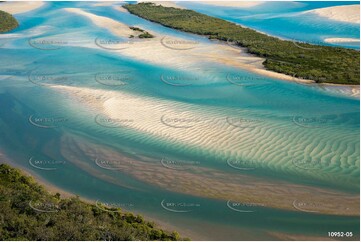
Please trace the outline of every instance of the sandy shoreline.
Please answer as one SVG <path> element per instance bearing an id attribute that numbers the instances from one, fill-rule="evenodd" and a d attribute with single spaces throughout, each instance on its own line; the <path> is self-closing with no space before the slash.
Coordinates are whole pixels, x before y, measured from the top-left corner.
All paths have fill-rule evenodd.
<path id="1" fill-rule="evenodd" d="M 165 65 L 172 68 L 187 69 L 199 69 L 206 62 L 217 64 L 218 63 L 246 70 L 273 78 L 290 81 L 295 81 L 305 83 L 313 83 L 312 80 L 299 79 L 287 75 L 266 70 L 262 64 L 265 59 L 248 54 L 244 48 L 239 48 L 230 44 L 229 45 L 219 41 L 201 42 L 196 39 L 188 39 L 176 38 L 171 36 L 165 35 L 145 29 L 155 35 L 155 38 L 145 39 L 125 44 L 123 43 L 117 45 L 115 44 L 110 48 L 112 52 L 117 52 L 121 55 L 129 57 L 154 64 Z M 134 31 L 130 30 L 128 26 L 112 19 L 91 14 L 79 9 L 66 9 L 67 11 L 79 14 L 90 19 L 95 24 L 100 27 L 107 29 L 119 37 L 129 37 L 129 35 L 134 35 Z M 114 8 L 120 11 L 119 8 Z"/>
<path id="2" fill-rule="evenodd" d="M 126 46 L 122 43 L 118 47 L 113 45 L 112 52 L 117 52 L 121 55 L 154 64 L 165 65 L 171 68 L 175 68 L 187 70 L 198 69 L 202 67 L 205 62 L 217 64 L 218 63 L 256 73 L 261 75 L 280 80 L 309 84 L 316 83 L 312 80 L 309 80 L 297 78 L 280 73 L 267 70 L 262 64 L 265 59 L 248 54 L 246 49 L 234 46 L 220 41 L 200 42 L 196 38 L 193 40 L 177 38 L 170 36 L 152 32 L 146 29 L 156 37 L 149 39 L 144 39 L 140 41 L 134 41 Z M 109 18 L 97 16 L 78 9 L 67 9 L 88 18 L 95 24 L 101 27 L 109 30 L 118 36 L 123 37 L 127 37 L 134 34 L 132 30 L 126 25 Z M 353 86 L 346 92 L 342 92 L 354 97 L 359 95 L 359 86 Z M 124 11 L 120 8 L 114 8 L 120 11 Z M 340 85 L 344 88 L 346 86 Z"/>
<path id="3" fill-rule="evenodd" d="M 11 14 L 19 14 L 34 10 L 44 5 L 44 2 L 37 1 L 35 2 L 25 2 L 21 1 L 23 2 L 10 2 L 0 3 L 0 10 L 7 12 Z"/>
<path id="4" fill-rule="evenodd" d="M 2 163 L 7 164 L 14 168 L 21 170 L 21 171 L 24 175 L 32 177 L 37 183 L 45 188 L 50 194 L 53 194 L 60 193 L 62 198 L 69 198 L 74 197 L 77 195 L 64 190 L 56 186 L 49 183 L 44 179 L 39 176 L 35 173 L 24 167 L 19 165 L 7 158 L 2 154 L 0 152 L 0 164 Z M 91 200 L 85 199 L 87 198 L 82 198 L 83 201 L 85 201 L 89 202 Z"/>
<path id="5" fill-rule="evenodd" d="M 88 18 L 91 22 L 97 26 L 108 30 L 115 35 L 123 38 L 127 38 L 131 41 L 123 48 L 125 43 L 119 44 L 119 49 L 115 44 L 109 50 L 131 58 L 154 64 L 163 65 L 173 68 L 184 69 L 184 70 L 201 68 L 205 62 L 217 64 L 217 63 L 238 68 L 272 78 L 287 81 L 310 84 L 315 83 L 313 80 L 302 79 L 267 70 L 262 64 L 265 59 L 248 54 L 246 48 L 240 48 L 220 41 L 200 42 L 196 38 L 203 38 L 198 36 L 193 40 L 177 38 L 159 33 L 154 33 L 145 29 L 156 37 L 155 38 L 138 40 L 130 39 L 129 36 L 137 36 L 138 32 L 130 29 L 128 25 L 110 18 L 96 15 L 77 8 L 66 8 L 63 10 Z M 43 2 L 38 2 L 28 3 L 25 5 L 21 2 L 10 2 L 12 3 L 0 4 L 0 8 L 6 6 L 16 12 L 34 9 L 43 5 Z M 346 93 L 354 97 L 360 95 L 359 86 L 351 86 L 349 91 L 342 90 L 342 94 Z M 239 5 L 249 6 L 252 4 L 262 4 L 262 2 L 228 2 L 223 4 Z M 173 2 L 162 2 L 161 5 L 169 7 L 179 7 Z M 114 6 L 115 9 L 121 12 L 126 12 L 126 10 L 120 6 Z M 107 5 L 111 5 L 115 2 L 103 3 Z M 328 41 L 341 41 L 338 39 L 331 39 Z M 220 2 L 211 2 L 214 4 L 221 4 Z M 181 44 L 183 42 L 187 43 L 185 45 Z"/>
<path id="6" fill-rule="evenodd" d="M 327 18 L 332 20 L 346 22 L 350 23 L 359 24 L 360 22 L 360 5 L 346 5 L 344 6 L 338 6 L 323 8 L 306 11 L 305 13 L 313 13 L 318 15 L 319 16 Z"/>
<path id="7" fill-rule="evenodd" d="M 40 176 L 24 167 L 20 166 L 9 159 L 3 154 L 0 151 L 0 164 L 7 164 L 14 168 L 19 169 L 25 176 L 29 176 L 33 178 L 37 183 L 45 188 L 47 192 L 54 195 L 58 192 L 60 194 L 62 199 L 66 199 L 78 196 L 76 194 L 72 193 L 65 190 L 47 182 L 46 180 L 40 177 Z M 122 208 L 123 211 L 127 212 L 131 212 L 134 214 L 140 214 L 145 220 L 155 222 L 158 228 L 165 230 L 169 232 L 176 231 L 183 237 L 199 238 L 200 235 L 195 234 L 191 231 L 187 230 L 183 230 L 178 228 L 158 219 L 154 218 L 153 216 L 147 215 L 147 213 L 127 211 L 126 209 Z M 96 200 L 84 197 L 85 196 L 79 196 L 79 199 L 84 202 L 91 204 L 95 204 Z"/>

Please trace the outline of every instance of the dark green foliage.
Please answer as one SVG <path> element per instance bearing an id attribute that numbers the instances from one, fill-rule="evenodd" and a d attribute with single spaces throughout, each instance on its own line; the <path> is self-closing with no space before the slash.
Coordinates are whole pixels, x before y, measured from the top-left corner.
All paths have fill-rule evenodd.
<path id="1" fill-rule="evenodd" d="M 140 28 L 136 27 L 128 27 L 131 29 L 135 31 L 144 32 L 144 30 Z"/>
<path id="2" fill-rule="evenodd" d="M 61 199 L 59 194 L 51 195 L 46 191 L 31 178 L 23 175 L 17 170 L 5 164 L 0 164 L 0 240 L 112 240 L 181 240 L 177 232 L 169 233 L 154 227 L 154 223 L 145 221 L 141 216 L 130 213 L 121 212 L 120 209 L 114 209 L 115 212 L 111 212 L 100 209 L 95 205 L 83 202 L 77 198 Z M 39 208 L 49 212 L 42 212 L 35 209 Z M 39 207 L 39 204 L 46 205 Z M 113 210 L 110 207 L 106 210 Z"/>
<path id="3" fill-rule="evenodd" d="M 18 27 L 18 23 L 16 19 L 10 14 L 0 10 L 0 33 L 5 32 L 7 32 L 17 27 Z"/>
<path id="4" fill-rule="evenodd" d="M 142 38 L 151 38 L 155 37 L 151 34 L 147 32 L 145 32 L 141 34 L 137 37 Z"/>
<path id="5" fill-rule="evenodd" d="M 140 28 L 136 27 L 128 27 L 131 29 L 135 31 L 141 32 L 142 33 L 138 35 L 138 38 L 154 38 L 154 36 L 146 31 Z M 134 38 L 133 34 L 132 36 L 131 34 L 130 38 Z"/>
<path id="6" fill-rule="evenodd" d="M 359 84 L 360 80 L 360 55 L 359 51 L 350 49 L 315 45 L 283 40 L 260 33 L 251 29 L 242 27 L 236 24 L 220 19 L 201 14 L 191 10 L 164 7 L 150 3 L 141 3 L 137 4 L 129 4 L 124 6 L 129 12 L 136 15 L 154 22 L 179 30 L 201 35 L 205 35 L 212 39 L 216 39 L 226 41 L 247 48 L 249 53 L 265 58 L 264 66 L 270 70 L 305 79 L 311 79 L 320 83 L 325 82 L 343 84 Z"/>

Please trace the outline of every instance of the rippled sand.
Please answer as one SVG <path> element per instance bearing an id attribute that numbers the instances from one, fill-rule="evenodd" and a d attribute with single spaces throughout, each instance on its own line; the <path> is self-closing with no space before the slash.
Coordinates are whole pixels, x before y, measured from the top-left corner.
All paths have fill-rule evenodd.
<path id="1" fill-rule="evenodd" d="M 240 109 L 232 114 L 226 114 L 224 108 L 202 108 L 202 111 L 195 105 L 178 102 L 138 96 L 120 91 L 112 91 L 62 86 L 51 86 L 68 94 L 77 101 L 90 108 L 94 114 L 101 114 L 108 118 L 98 120 L 99 124 L 106 127 L 117 127 L 133 132 L 134 138 L 139 134 L 160 140 L 168 147 L 175 147 L 181 150 L 190 150 L 196 154 L 209 154 L 218 159 L 226 165 L 227 160 L 235 161 L 240 160 L 245 161 L 261 169 L 281 171 L 291 174 L 305 175 L 319 180 L 355 184 L 355 180 L 359 170 L 359 144 L 355 138 L 358 134 L 345 130 L 338 130 L 337 122 L 347 122 L 347 114 L 333 116 L 331 124 L 323 124 L 319 127 L 311 128 L 298 123 L 295 117 L 290 116 L 278 121 L 274 121 L 271 114 L 265 113 L 261 116 L 253 111 Z M 99 102 L 99 97 L 104 101 Z"/>
<path id="2" fill-rule="evenodd" d="M 313 213 L 345 215 L 355 215 L 359 214 L 358 203 L 358 196 L 326 189 L 316 188 L 310 186 L 298 185 L 286 182 L 268 179 L 261 179 L 247 174 L 237 173 L 228 173 L 201 166 L 182 170 L 172 169 L 162 166 L 160 160 L 153 160 L 142 157 L 137 160 L 126 157 L 110 149 L 89 142 L 80 137 L 67 135 L 63 138 L 61 147 L 62 155 L 75 164 L 98 178 L 114 183 L 115 179 L 108 176 L 106 174 L 100 175 L 106 169 L 117 170 L 122 173 L 128 174 L 139 180 L 162 188 L 166 190 L 209 198 L 218 199 L 244 203 L 257 204 L 254 208 L 265 207 L 279 208 L 289 210 Z M 102 167 L 100 166 L 94 168 L 94 163 L 91 162 L 97 159 L 109 161 L 117 161 L 111 165 Z M 89 159 L 82 158 L 87 156 Z"/>

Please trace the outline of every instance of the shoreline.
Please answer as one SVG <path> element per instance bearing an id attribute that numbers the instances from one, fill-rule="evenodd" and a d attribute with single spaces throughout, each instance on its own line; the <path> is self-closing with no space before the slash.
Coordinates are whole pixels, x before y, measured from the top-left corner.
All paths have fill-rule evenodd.
<path id="1" fill-rule="evenodd" d="M 18 169 L 26 176 L 33 178 L 37 184 L 41 186 L 49 193 L 53 195 L 59 193 L 62 199 L 67 199 L 77 197 L 83 202 L 91 204 L 95 204 L 96 200 L 83 196 L 78 195 L 68 191 L 55 185 L 49 183 L 38 175 L 22 166 L 15 163 L 9 159 L 2 153 L 0 153 L 0 158 L 6 161 L 1 160 L 0 164 L 7 164 L 14 168 Z M 151 216 L 146 213 L 135 211 L 131 211 L 121 208 L 123 212 L 129 212 L 136 215 L 140 215 L 146 220 L 150 222 L 155 222 L 157 229 L 162 229 L 169 232 L 176 231 L 184 238 L 188 237 L 193 234 L 191 231 L 187 232 L 169 224 Z M 200 235 L 194 234 L 194 238 L 196 236 L 202 236 Z"/>
<path id="2" fill-rule="evenodd" d="M 65 198 L 76 197 L 77 195 L 70 192 L 64 190 L 54 185 L 50 185 L 46 180 L 42 178 L 38 175 L 25 167 L 14 162 L 2 153 L 0 153 L 0 163 L 7 164 L 13 167 L 14 168 L 21 170 L 24 174 L 25 175 L 33 178 L 37 183 L 45 188 L 49 193 L 54 194 L 58 193 L 61 194 L 62 198 Z M 84 199 L 84 201 L 89 201 L 86 199 Z"/>
<path id="3" fill-rule="evenodd" d="M 180 67 L 184 69 L 195 66 L 201 66 L 203 61 L 214 63 L 220 63 L 226 66 L 230 66 L 239 69 L 252 72 L 263 76 L 280 80 L 305 84 L 313 84 L 323 86 L 339 87 L 344 90 L 337 91 L 339 94 L 354 97 L 359 97 L 360 91 L 359 85 L 336 84 L 330 83 L 317 83 L 312 80 L 298 78 L 281 73 L 269 70 L 262 64 L 265 60 L 265 58 L 255 56 L 247 53 L 247 48 L 237 46 L 218 40 L 214 40 L 209 43 L 199 43 L 189 51 L 184 51 L 183 55 L 174 58 L 174 54 L 178 54 L 162 47 L 160 44 L 163 37 L 179 41 L 188 41 L 183 38 L 174 38 L 171 36 L 160 36 L 160 33 L 151 31 L 144 29 L 150 33 L 156 35 L 155 38 L 148 39 L 140 41 L 133 45 L 139 45 L 139 50 L 133 50 L 129 48 L 120 52 L 120 54 L 143 61 L 155 64 L 164 65 L 171 67 Z M 136 32 L 130 29 L 128 25 L 110 18 L 101 16 L 87 12 L 81 9 L 75 8 L 64 8 L 65 11 L 79 15 L 89 19 L 95 25 L 108 30 L 115 35 L 124 38 L 129 38 L 130 35 L 136 36 Z M 122 6 L 114 6 L 114 9 L 121 12 L 130 12 Z M 27 6 L 27 9 L 31 9 L 31 7 L 41 7 L 45 2 L 37 2 L 36 6 Z M 21 2 L 15 2 L 18 6 Z M 189 61 L 189 65 L 185 64 Z"/>
<path id="4" fill-rule="evenodd" d="M 266 69 L 266 67 L 262 64 L 266 59 L 249 54 L 245 48 L 233 45 L 217 40 L 211 40 L 209 44 L 202 43 L 198 43 L 194 46 L 190 46 L 191 50 L 178 51 L 179 57 L 174 59 L 174 51 L 172 52 L 160 45 L 162 38 L 168 38 L 172 40 L 178 40 L 179 42 L 186 41 L 186 39 L 176 38 L 169 36 L 160 37 L 159 33 L 144 29 L 147 31 L 155 35 L 155 38 L 145 40 L 149 42 L 136 43 L 133 45 L 138 45 L 135 49 L 129 48 L 121 51 L 120 54 L 155 64 L 167 65 L 170 67 L 174 67 L 175 62 L 177 67 L 185 64 L 182 63 L 194 63 L 188 66 L 189 67 L 196 65 L 201 65 L 200 63 L 205 60 L 214 63 L 220 63 L 229 66 L 252 72 L 260 75 L 279 80 L 305 84 L 325 85 L 336 86 L 349 89 L 346 95 L 353 97 L 359 96 L 360 90 L 359 85 L 336 84 L 328 83 L 323 83 L 319 84 L 312 80 L 298 78 Z M 126 8 L 120 7 L 115 9 L 122 12 Z M 106 29 L 111 29 L 111 26 L 105 26 Z M 185 53 L 188 58 L 183 58 Z M 344 91 L 339 93 L 345 95 Z M 147 43 L 151 48 L 146 47 Z M 167 60 L 172 60 L 170 64 Z M 183 69 L 187 69 L 186 64 Z M 208 49 L 207 51 L 200 49 Z M 223 53 L 217 53 L 217 51 Z M 204 54 L 208 52 L 210 54 Z M 202 36 L 196 35 L 198 37 Z"/>
<path id="5" fill-rule="evenodd" d="M 269 54 L 266 60 L 271 60 L 276 57 L 276 62 L 262 63 L 262 67 L 248 64 L 246 69 L 265 75 L 271 76 L 278 79 L 285 80 L 292 80 L 298 82 L 323 83 L 350 84 L 359 85 L 359 79 L 350 76 L 346 73 L 352 73 L 358 76 L 355 68 L 357 61 L 355 60 L 349 65 L 347 70 L 338 68 L 327 71 L 327 64 L 318 59 L 316 54 L 308 52 L 306 56 L 309 60 L 308 64 L 321 65 L 320 67 L 315 69 L 314 71 L 320 71 L 313 80 L 304 80 L 312 73 L 306 65 L 302 65 L 296 68 L 298 62 L 292 63 L 291 62 L 290 58 L 285 57 L 281 59 L 277 58 L 277 53 L 282 51 L 281 46 L 288 47 L 292 41 L 282 42 L 282 39 L 269 36 L 252 29 L 246 28 L 257 37 L 265 37 L 266 39 L 264 43 L 266 49 L 264 51 L 258 50 L 256 43 L 254 44 L 256 49 L 252 51 L 252 55 L 264 60 L 264 56 L 263 52 Z M 174 29 L 181 28 L 173 20 L 172 24 L 167 23 L 161 24 L 165 21 L 157 20 L 157 13 L 148 18 L 144 13 L 145 10 L 140 7 L 132 5 L 127 5 L 126 7 L 132 14 L 155 23 Z M 340 64 L 338 60 L 345 56 L 343 55 L 339 56 L 336 49 L 322 46 L 319 47 L 320 54 L 328 54 L 332 60 L 332 64 Z M 207 37 L 207 33 L 216 27 L 211 27 L 207 32 L 197 31 L 194 26 L 180 32 L 193 34 L 200 36 Z M 272 45 L 269 43 L 274 40 L 281 45 L 272 51 Z M 211 36 L 211 39 L 215 39 L 224 42 L 228 35 L 222 35 L 223 38 Z M 169 16 L 182 13 L 185 10 L 179 9 L 172 11 Z M 346 52 L 355 57 L 360 54 L 355 51 L 346 49 L 348 50 Z M 234 66 L 239 67 L 239 63 L 235 63 L 227 60 L 222 62 Z M 297 48 L 303 48 L 295 44 L 290 54 L 297 53 Z M 296 79 L 295 77 L 282 73 L 298 73 L 300 77 Z M 233 27 L 232 23 L 224 24 L 218 23 L 218 27 L 223 25 Z M 282 62 L 290 63 L 286 69 L 282 67 Z M 208 18 L 211 20 L 217 19 L 217 18 L 205 15 L 204 18 Z M 162 13 L 167 9 L 163 7 L 157 12 Z M 245 52 L 247 54 L 250 47 L 242 48 Z M 153 9 L 151 5 L 143 5 L 147 8 Z M 195 16 L 197 16 L 197 12 L 193 11 Z M 352 94 L 358 91 L 351 91 Z M 237 30 L 234 28 L 233 32 Z"/>
<path id="6" fill-rule="evenodd" d="M 215 64 L 220 63 L 224 65 L 242 70 L 252 72 L 267 77 L 279 80 L 305 84 L 321 85 L 312 80 L 298 78 L 266 69 L 266 67 L 262 64 L 266 59 L 249 54 L 245 48 L 226 43 L 219 40 L 212 40 L 208 43 L 199 42 L 195 40 L 193 44 L 173 46 L 164 46 L 164 39 L 167 41 L 180 43 L 190 41 L 183 38 L 176 38 L 169 35 L 162 35 L 157 32 L 151 31 L 143 27 L 144 30 L 154 35 L 154 38 L 140 40 L 125 44 L 112 45 L 108 50 L 126 57 L 132 58 L 152 64 L 165 65 L 171 68 L 175 67 L 184 70 L 196 68 L 200 68 L 206 62 Z M 133 30 L 129 29 L 130 26 L 106 17 L 95 15 L 79 9 L 64 9 L 67 11 L 75 13 L 87 18 L 94 24 L 110 31 L 115 35 L 123 38 L 133 34 Z M 330 84 L 333 86 L 339 86 L 343 89 L 350 89 L 345 92 L 338 92 L 342 95 L 354 97 L 359 96 L 360 90 L 358 85 Z M 113 9 L 123 12 L 124 7 L 116 7 Z M 330 85 L 327 83 L 322 83 L 322 85 Z"/>

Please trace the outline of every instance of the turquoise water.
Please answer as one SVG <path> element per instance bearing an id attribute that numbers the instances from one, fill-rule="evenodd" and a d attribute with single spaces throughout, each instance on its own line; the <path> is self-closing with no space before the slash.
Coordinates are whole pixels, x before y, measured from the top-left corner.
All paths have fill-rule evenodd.
<path id="1" fill-rule="evenodd" d="M 204 63 L 199 70 L 185 70 L 153 64 L 128 57 L 117 52 L 95 47 L 93 43 L 97 37 L 114 38 L 112 33 L 93 24 L 86 18 L 66 12 L 61 8 L 75 8 L 159 33 L 190 39 L 209 44 L 210 40 L 169 29 L 116 10 L 110 6 L 94 7 L 91 3 L 55 2 L 29 13 L 16 15 L 21 26 L 2 39 L 0 58 L 8 61 L 0 63 L 0 151 L 14 164 L 28 170 L 50 184 L 92 200 L 110 203 L 127 210 L 141 213 L 194 239 L 218 240 L 236 240 L 275 239 L 277 233 L 295 235 L 327 237 L 329 231 L 350 231 L 359 238 L 359 216 L 346 216 L 343 211 L 351 196 L 358 203 L 359 187 L 359 99 L 329 92 L 316 85 L 304 85 L 273 79 L 224 65 Z M 55 36 L 67 43 L 59 49 L 43 50 L 28 45 L 33 38 Z M 115 102 L 114 110 L 121 112 L 121 123 L 108 122 L 100 106 L 107 104 L 109 99 Z M 186 86 L 167 85 L 160 76 L 186 77 Z M 340 201 L 341 207 L 331 209 L 331 214 L 337 214 L 339 208 L 341 215 L 331 215 L 324 212 L 328 200 Z M 312 208 L 296 209 L 291 203 L 302 198 Z M 105 78 L 111 73 L 128 84 L 116 85 Z M 171 122 L 174 118 L 197 120 L 183 123 Z M 247 204 L 230 208 L 227 200 Z M 59 85 L 73 88 L 63 90 L 49 87 Z M 301 210 L 319 210 L 315 213 Z M 323 197 L 323 205 L 317 197 Z M 252 212 L 240 212 L 235 210 L 246 210 Z M 282 204 L 289 199 L 291 204 Z M 263 23 L 269 24 L 268 18 Z"/>
<path id="2" fill-rule="evenodd" d="M 250 8 L 235 8 L 218 6 L 214 6 L 191 2 L 178 2 L 179 5 L 209 15 L 217 17 L 258 30 L 266 33 L 275 36 L 285 39 L 323 45 L 336 45 L 336 44 L 325 43 L 324 39 L 329 38 L 354 38 L 359 39 L 360 33 L 359 24 L 355 24 L 336 21 L 331 21 L 325 18 L 317 16 L 313 14 L 303 12 L 315 9 L 343 5 L 348 5 L 359 4 L 359 2 L 349 1 L 315 1 L 285 2 L 270 1 Z M 359 43 L 338 43 L 337 45 L 345 47 L 359 49 Z"/>

